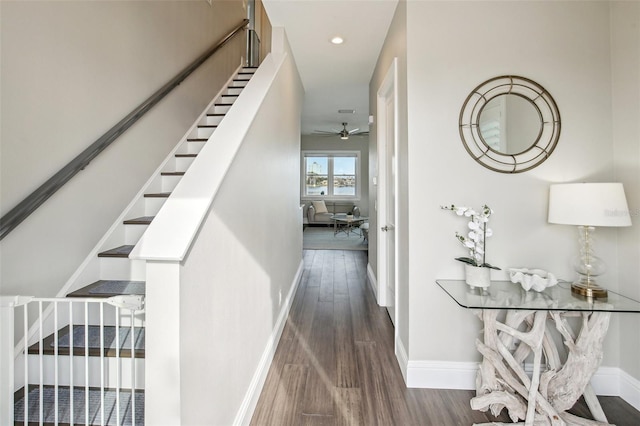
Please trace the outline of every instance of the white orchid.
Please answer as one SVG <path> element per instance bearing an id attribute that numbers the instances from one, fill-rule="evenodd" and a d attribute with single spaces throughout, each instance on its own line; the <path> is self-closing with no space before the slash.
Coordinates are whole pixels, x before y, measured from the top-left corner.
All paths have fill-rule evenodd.
<path id="1" fill-rule="evenodd" d="M 455 259 L 475 266 L 484 267 L 488 267 L 494 269 L 500 269 L 485 262 L 485 257 L 486 239 L 493 235 L 492 229 L 488 228 L 489 217 L 493 214 L 493 210 L 486 205 L 483 205 L 480 213 L 469 207 L 450 205 L 452 206 L 441 206 L 441 208 L 453 211 L 456 215 L 470 218 L 468 225 L 469 231 L 466 236 L 456 232 L 455 236 L 469 252 L 469 257 L 462 257 Z"/>

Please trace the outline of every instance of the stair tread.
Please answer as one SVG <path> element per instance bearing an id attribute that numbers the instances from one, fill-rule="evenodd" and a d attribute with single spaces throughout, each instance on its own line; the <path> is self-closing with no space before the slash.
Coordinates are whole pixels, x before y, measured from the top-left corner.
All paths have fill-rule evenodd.
<path id="1" fill-rule="evenodd" d="M 186 173 L 182 171 L 183 172 L 176 171 L 172 171 L 170 172 L 161 172 L 161 176 L 182 176 Z"/>
<path id="2" fill-rule="evenodd" d="M 70 414 L 70 402 L 73 398 L 74 414 L 74 424 L 85 424 L 85 406 L 86 396 L 84 387 L 75 386 L 72 393 L 69 386 L 58 386 L 58 424 L 67 424 L 71 423 Z M 42 389 L 43 399 L 43 425 L 53 425 L 55 421 L 55 399 L 56 388 L 52 385 L 44 385 Z M 106 387 L 104 395 L 104 401 L 105 425 L 116 425 L 118 418 L 116 389 Z M 101 425 L 101 410 L 102 398 L 100 388 L 89 387 L 89 425 Z M 31 424 L 39 424 L 40 387 L 36 385 L 29 385 L 28 389 L 29 395 L 29 405 L 27 421 Z M 130 389 L 121 389 L 119 393 L 120 405 L 120 420 L 122 425 L 132 425 L 132 402 Z M 134 420 L 136 425 L 144 425 L 144 415 L 145 395 L 143 389 L 135 389 L 135 407 Z M 24 387 L 15 393 L 14 416 L 15 424 L 23 424 L 25 419 L 24 395 L 25 391 Z"/>
<path id="3" fill-rule="evenodd" d="M 131 358 L 131 326 L 119 326 L 119 342 L 116 342 L 116 327 L 105 325 L 103 331 L 103 355 L 106 357 L 115 357 L 118 352 L 120 357 Z M 85 356 L 85 325 L 74 324 L 73 329 L 73 352 L 74 356 Z M 88 356 L 100 356 L 100 325 L 88 325 Z M 69 355 L 71 342 L 69 330 L 69 326 L 65 326 L 58 331 L 58 355 Z M 144 358 L 145 354 L 145 332 L 143 327 L 134 327 L 134 338 L 135 358 Z M 42 344 L 42 353 L 45 355 L 55 355 L 55 335 L 51 334 L 43 339 Z M 28 354 L 40 354 L 40 343 L 35 343 L 29 347 Z"/>
<path id="4" fill-rule="evenodd" d="M 161 193 L 150 193 L 144 194 L 144 197 L 149 198 L 167 198 L 169 197 L 171 193 L 169 192 L 163 192 Z"/>
<path id="5" fill-rule="evenodd" d="M 151 223 L 154 217 L 155 216 L 143 216 L 138 218 L 128 219 L 123 222 L 123 223 L 129 225 L 147 225 Z"/>
<path id="6" fill-rule="evenodd" d="M 113 280 L 99 280 L 95 282 L 68 294 L 67 297 L 106 297 L 104 298 L 120 295 L 134 295 L 145 294 L 145 281 Z"/>
<path id="7" fill-rule="evenodd" d="M 128 257 L 131 252 L 135 246 L 133 245 L 123 245 L 118 247 L 104 251 L 98 254 L 98 257 L 119 257 L 125 258 L 123 257 Z"/>

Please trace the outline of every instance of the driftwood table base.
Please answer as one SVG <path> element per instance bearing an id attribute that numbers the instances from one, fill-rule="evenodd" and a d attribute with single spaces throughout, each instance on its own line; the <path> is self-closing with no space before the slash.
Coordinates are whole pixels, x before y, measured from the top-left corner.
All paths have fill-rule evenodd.
<path id="1" fill-rule="evenodd" d="M 474 311 L 484 323 L 483 339 L 476 342 L 477 349 L 483 356 L 476 380 L 476 396 L 471 401 L 471 407 L 476 410 L 489 411 L 496 416 L 505 408 L 513 422 L 505 424 L 544 425 L 583 425 L 588 426 L 609 424 L 590 383 L 591 378 L 600 365 L 603 354 L 602 344 L 609 324 L 610 312 L 586 312 L 531 310 L 509 310 L 486 309 Z M 596 420 L 580 418 L 567 412 L 582 395 Z M 581 325 L 577 337 L 569 324 L 572 318 Z M 524 366 L 530 355 L 533 361 L 533 371 L 528 373 Z M 485 425 L 498 425 L 504 423 L 488 423 Z"/>

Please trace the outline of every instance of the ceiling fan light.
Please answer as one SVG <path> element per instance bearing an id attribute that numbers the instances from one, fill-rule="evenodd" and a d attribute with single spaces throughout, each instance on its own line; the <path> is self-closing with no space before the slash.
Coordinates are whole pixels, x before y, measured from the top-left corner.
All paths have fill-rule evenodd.
<path id="1" fill-rule="evenodd" d="M 341 135 L 340 138 L 342 140 L 347 140 L 349 139 L 349 135 Z"/>

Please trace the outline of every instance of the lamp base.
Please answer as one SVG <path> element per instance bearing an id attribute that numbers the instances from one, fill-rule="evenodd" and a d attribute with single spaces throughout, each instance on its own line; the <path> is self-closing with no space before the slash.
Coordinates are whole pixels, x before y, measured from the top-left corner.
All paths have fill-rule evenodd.
<path id="1" fill-rule="evenodd" d="M 593 283 L 581 283 L 573 283 L 571 286 L 571 292 L 587 298 L 600 299 L 605 299 L 609 296 L 607 290 Z"/>

